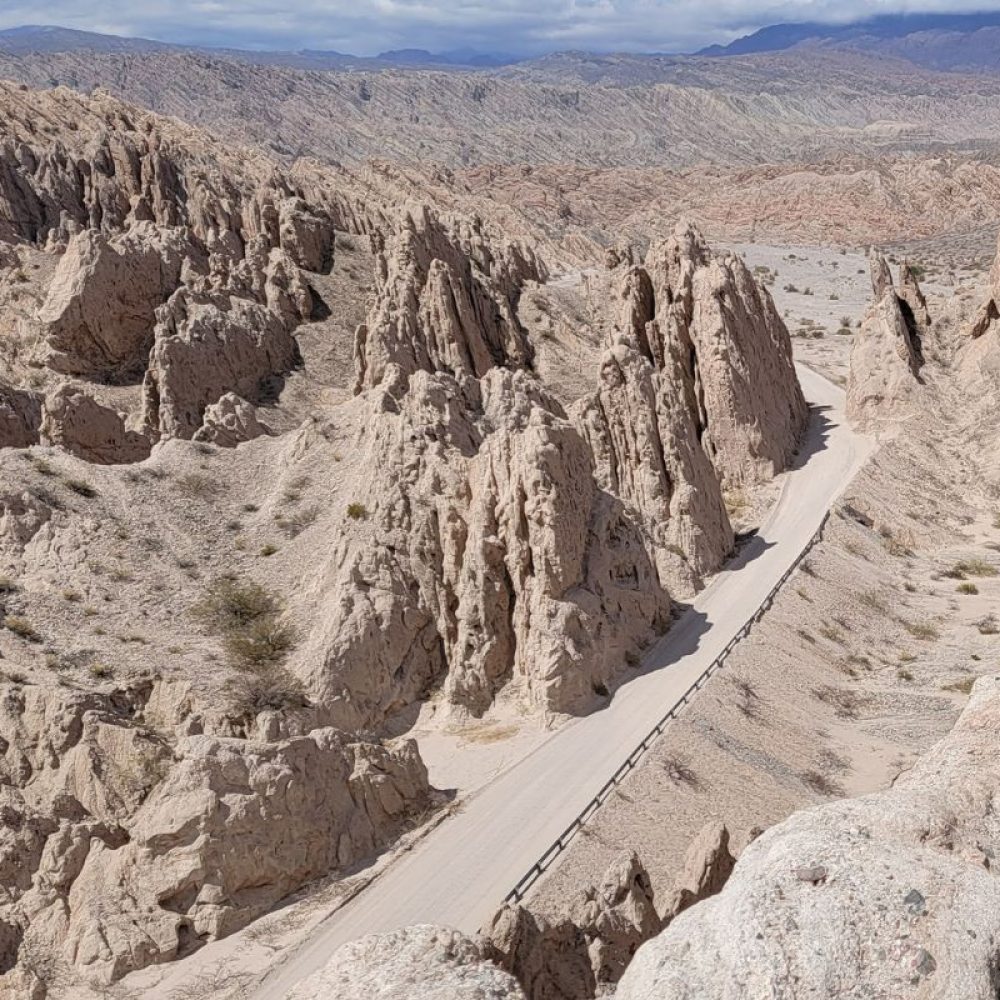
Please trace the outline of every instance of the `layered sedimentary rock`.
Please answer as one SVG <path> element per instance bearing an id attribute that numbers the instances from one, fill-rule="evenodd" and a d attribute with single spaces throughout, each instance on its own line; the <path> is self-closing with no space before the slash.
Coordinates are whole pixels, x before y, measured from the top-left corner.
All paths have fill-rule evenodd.
<path id="1" fill-rule="evenodd" d="M 915 277 L 909 269 L 904 270 L 902 293 L 896 291 L 886 259 L 872 251 L 871 264 L 874 299 L 856 335 L 852 346 L 847 394 L 847 413 L 852 422 L 864 427 L 906 418 L 912 411 L 914 396 L 923 379 L 921 372 L 924 365 L 922 338 L 927 328 L 921 324 L 927 317 L 925 304 Z"/>
<path id="2" fill-rule="evenodd" d="M 398 1000 L 404 997 L 425 1000 L 525 1000 L 525 995 L 513 977 L 483 958 L 477 943 L 450 929 L 419 925 L 383 935 L 372 935 L 341 947 L 323 969 L 295 987 L 286 1000 Z"/>
<path id="3" fill-rule="evenodd" d="M 365 858 L 390 842 L 430 800 L 426 774 L 412 741 L 392 749 L 322 728 L 300 738 L 268 743 L 204 736 L 169 739 L 141 721 L 150 690 L 120 691 L 111 696 L 4 686 L 0 703 L 4 821 L 0 845 L 0 871 L 11 870 L 0 905 L 0 921 L 18 931 L 18 953 L 43 957 L 94 983 L 110 983 L 128 971 L 162 961 L 236 929 L 309 880 Z"/>
<path id="4" fill-rule="evenodd" d="M 718 822 L 709 822 L 699 833 L 688 849 L 683 867 L 663 914 L 665 924 L 690 907 L 720 892 L 731 874 L 736 862 L 730 848 L 730 835 L 726 826 Z"/>
<path id="5" fill-rule="evenodd" d="M 721 894 L 683 913 L 665 932 L 640 950 L 618 988 L 617 1000 L 662 1000 L 666 997 L 794 996 L 797 1000 L 819 1000 L 838 995 L 854 997 L 903 996 L 988 1000 L 996 995 L 996 943 L 1000 935 L 1000 897 L 993 863 L 1000 841 L 993 808 L 1000 784 L 995 743 L 1000 720 L 1000 682 L 992 678 L 979 681 L 955 729 L 886 791 L 801 812 L 765 833 L 745 850 Z"/>

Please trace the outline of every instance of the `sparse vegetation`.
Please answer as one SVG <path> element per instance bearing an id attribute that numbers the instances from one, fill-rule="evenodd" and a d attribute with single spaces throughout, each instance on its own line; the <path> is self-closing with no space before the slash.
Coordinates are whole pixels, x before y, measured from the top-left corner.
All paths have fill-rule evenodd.
<path id="1" fill-rule="evenodd" d="M 941 690 L 949 692 L 954 692 L 969 695 L 977 678 L 971 675 L 970 676 L 942 685 Z"/>
<path id="2" fill-rule="evenodd" d="M 351 502 L 347 508 L 347 517 L 353 520 L 362 520 L 367 518 L 368 512 L 364 504 L 356 502 Z"/>
<path id="3" fill-rule="evenodd" d="M 959 579 L 966 576 L 981 577 L 994 577 L 998 575 L 998 570 L 992 564 L 980 559 L 963 560 L 956 564 L 946 575 Z"/>
<path id="4" fill-rule="evenodd" d="M 969 582 L 964 582 L 959 584 L 956 590 L 958 593 L 966 595 L 976 595 L 980 593 L 978 587 L 975 583 Z"/>
<path id="5" fill-rule="evenodd" d="M 811 789 L 819 794 L 830 797 L 839 796 L 844 794 L 843 788 L 832 778 L 828 775 L 816 770 L 808 770 L 802 774 L 802 781 Z"/>
<path id="6" fill-rule="evenodd" d="M 261 547 L 259 554 L 263 557 L 270 557 L 278 552 L 278 547 L 271 543 L 267 543 Z"/>
<path id="7" fill-rule="evenodd" d="M 229 661 L 232 665 L 245 670 L 256 671 L 280 665 L 295 643 L 295 631 L 283 618 L 283 606 L 278 597 L 255 582 L 241 582 L 231 577 L 220 577 L 211 584 L 204 598 L 191 610 L 194 617 L 201 622 L 206 631 L 220 635 Z"/>
<path id="8" fill-rule="evenodd" d="M 933 624 L 929 622 L 912 622 L 908 623 L 904 623 L 904 627 L 913 637 L 923 641 L 934 641 L 940 637 L 939 629 Z"/>
<path id="9" fill-rule="evenodd" d="M 82 480 L 74 478 L 64 479 L 64 485 L 70 490 L 80 496 L 87 499 L 92 499 L 98 496 L 98 490 L 90 484 Z"/>
<path id="10" fill-rule="evenodd" d="M 983 635 L 995 635 L 1000 633 L 1000 627 L 996 616 L 992 613 L 985 616 L 975 623 L 978 631 Z"/>
<path id="11" fill-rule="evenodd" d="M 175 482 L 175 486 L 180 493 L 190 498 L 197 499 L 206 499 L 216 494 L 218 487 L 214 479 L 202 473 L 193 472 L 180 476 Z"/>
<path id="12" fill-rule="evenodd" d="M 6 615 L 3 620 L 3 624 L 6 629 L 21 638 L 28 641 L 35 642 L 41 641 L 41 636 L 30 622 L 24 617 L 13 615 Z"/>

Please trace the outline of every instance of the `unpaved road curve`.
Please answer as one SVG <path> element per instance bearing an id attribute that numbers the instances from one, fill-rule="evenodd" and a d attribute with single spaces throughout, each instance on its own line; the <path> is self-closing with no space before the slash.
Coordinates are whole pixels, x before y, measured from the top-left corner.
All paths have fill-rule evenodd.
<path id="1" fill-rule="evenodd" d="M 799 376 L 807 399 L 816 409 L 798 467 L 787 474 L 780 499 L 759 533 L 760 542 L 752 544 L 693 602 L 693 606 L 647 656 L 642 673 L 617 691 L 607 709 L 569 723 L 465 802 L 460 810 L 350 902 L 323 922 L 306 942 L 266 976 L 252 996 L 257 1000 L 281 1000 L 293 985 L 322 966 L 341 944 L 364 935 L 418 923 L 435 923 L 474 933 L 495 911 L 506 894 L 561 833 L 650 730 L 729 642 L 804 548 L 833 503 L 872 452 L 871 441 L 850 431 L 843 416 L 844 392 L 809 369 L 799 366 Z"/>

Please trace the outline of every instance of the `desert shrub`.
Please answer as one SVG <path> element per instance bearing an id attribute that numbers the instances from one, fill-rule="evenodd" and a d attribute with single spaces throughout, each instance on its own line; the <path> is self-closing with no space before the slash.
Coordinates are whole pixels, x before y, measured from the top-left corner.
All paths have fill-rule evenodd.
<path id="1" fill-rule="evenodd" d="M 860 697 L 851 690 L 830 686 L 824 686 L 813 690 L 813 694 L 821 701 L 833 708 L 839 717 L 852 719 L 856 718 L 862 701 Z"/>
<path id="2" fill-rule="evenodd" d="M 233 679 L 225 686 L 230 702 L 230 709 L 238 716 L 255 716 L 265 710 L 283 711 L 307 708 L 310 704 L 305 690 L 299 681 L 282 668 L 270 664 L 262 669 L 244 674 Z"/>
<path id="3" fill-rule="evenodd" d="M 906 630 L 914 637 L 923 641 L 932 641 L 940 638 L 940 633 L 937 627 L 931 623 L 927 622 L 903 623 Z"/>
<path id="4" fill-rule="evenodd" d="M 111 677 L 113 673 L 112 668 L 106 664 L 98 662 L 90 664 L 88 670 L 91 676 L 95 679 L 105 679 Z"/>
<path id="5" fill-rule="evenodd" d="M 980 559 L 963 560 L 956 564 L 952 571 L 966 576 L 985 577 L 994 577 L 998 575 L 998 570 L 992 564 Z"/>
<path id="6" fill-rule="evenodd" d="M 979 590 L 976 584 L 971 582 L 964 582 L 959 584 L 956 590 L 958 593 L 966 595 L 978 595 Z"/>
<path id="7" fill-rule="evenodd" d="M 278 549 L 273 543 L 267 543 L 261 547 L 259 554 L 263 557 L 269 557 L 277 553 Z"/>
<path id="8" fill-rule="evenodd" d="M 347 506 L 347 516 L 353 520 L 362 520 L 367 518 L 368 512 L 364 504 L 356 502 L 353 502 Z"/>
<path id="9" fill-rule="evenodd" d="M 72 478 L 64 480 L 64 484 L 68 489 L 82 497 L 89 499 L 95 498 L 98 494 L 98 490 L 90 484 L 83 480 Z"/>
<path id="10" fill-rule="evenodd" d="M 828 775 L 816 770 L 808 770 L 802 774 L 802 780 L 811 789 L 819 794 L 831 797 L 844 795 L 844 791 L 841 785 Z"/>
<path id="11" fill-rule="evenodd" d="M 224 647 L 230 662 L 234 665 L 249 669 L 253 669 L 280 663 L 295 645 L 295 632 L 289 624 L 273 616 L 259 618 L 243 628 L 232 631 L 224 637 Z"/>
<path id="12" fill-rule="evenodd" d="M 860 603 L 865 607 L 879 614 L 884 615 L 888 614 L 889 610 L 889 606 L 886 600 L 875 590 L 871 590 L 862 593 L 858 598 Z"/>
<path id="13" fill-rule="evenodd" d="M 247 628 L 261 619 L 277 617 L 282 609 L 279 599 L 254 581 L 242 582 L 232 577 L 223 576 L 216 579 L 209 586 L 203 599 L 192 608 L 192 613 L 208 631 L 225 634 Z"/>
<path id="14" fill-rule="evenodd" d="M 193 472 L 181 476 L 174 482 L 178 491 L 189 498 L 204 499 L 211 497 L 217 492 L 218 487 L 216 481 L 210 477 L 201 473 Z"/>
<path id="15" fill-rule="evenodd" d="M 909 670 L 904 668 L 899 668 L 896 672 L 897 678 L 903 681 L 909 682 L 913 681 L 914 677 L 913 673 Z"/>
<path id="16" fill-rule="evenodd" d="M 320 513 L 320 508 L 315 505 L 304 510 L 294 511 L 276 518 L 276 524 L 291 538 L 295 538 L 313 524 L 317 519 Z"/>
<path id="17" fill-rule="evenodd" d="M 41 636 L 26 618 L 14 615 L 6 615 L 3 620 L 4 627 L 9 631 L 23 639 L 34 642 L 41 641 Z"/>
<path id="18" fill-rule="evenodd" d="M 1000 633 L 1000 626 L 994 614 L 988 614 L 975 623 L 980 634 L 987 635 L 995 635 Z"/>
<path id="19" fill-rule="evenodd" d="M 673 782 L 695 788 L 700 785 L 700 781 L 696 773 L 686 762 L 679 758 L 671 756 L 665 758 L 662 762 L 663 769 L 669 779 Z"/>

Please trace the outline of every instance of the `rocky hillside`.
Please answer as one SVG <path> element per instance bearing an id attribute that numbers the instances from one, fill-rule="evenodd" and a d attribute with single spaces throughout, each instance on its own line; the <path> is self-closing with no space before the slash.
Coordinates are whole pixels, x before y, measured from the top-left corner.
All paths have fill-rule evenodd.
<path id="1" fill-rule="evenodd" d="M 608 259 L 591 317 L 571 320 L 575 294 L 550 280 L 550 243 L 504 237 L 493 220 L 407 201 L 415 186 L 378 171 L 363 174 L 303 161 L 292 170 L 106 96 L 8 86 L 0 87 L 0 331 L 0 558 L 4 823 L 0 845 L 0 985 L 37 999 L 73 983 L 99 987 L 229 934 L 314 878 L 341 875 L 388 848 L 442 804 L 406 731 L 422 711 L 444 721 L 511 709 L 552 718 L 593 710 L 734 548 L 726 491 L 755 492 L 791 462 L 807 417 L 783 320 L 739 257 L 713 254 L 696 229 L 683 225 L 639 260 L 629 250 Z M 576 384 L 550 373 L 554 337 L 589 365 Z"/>
<path id="2" fill-rule="evenodd" d="M 848 52 L 788 53 L 729 59 L 559 55 L 503 69 L 477 72 L 430 70 L 322 71 L 279 65 L 255 65 L 226 54 L 174 49 L 139 53 L 76 50 L 0 54 L 0 77 L 39 87 L 67 85 L 87 94 L 100 87 L 123 99 L 218 131 L 239 142 L 255 144 L 287 162 L 303 154 L 352 164 L 375 156 L 399 163 L 436 163 L 456 167 L 488 163 L 569 164 L 608 167 L 692 167 L 707 163 L 746 166 L 762 163 L 825 159 L 842 153 L 873 154 L 994 149 L 998 130 L 997 96 L 1000 78 L 933 73 L 906 62 Z"/>

